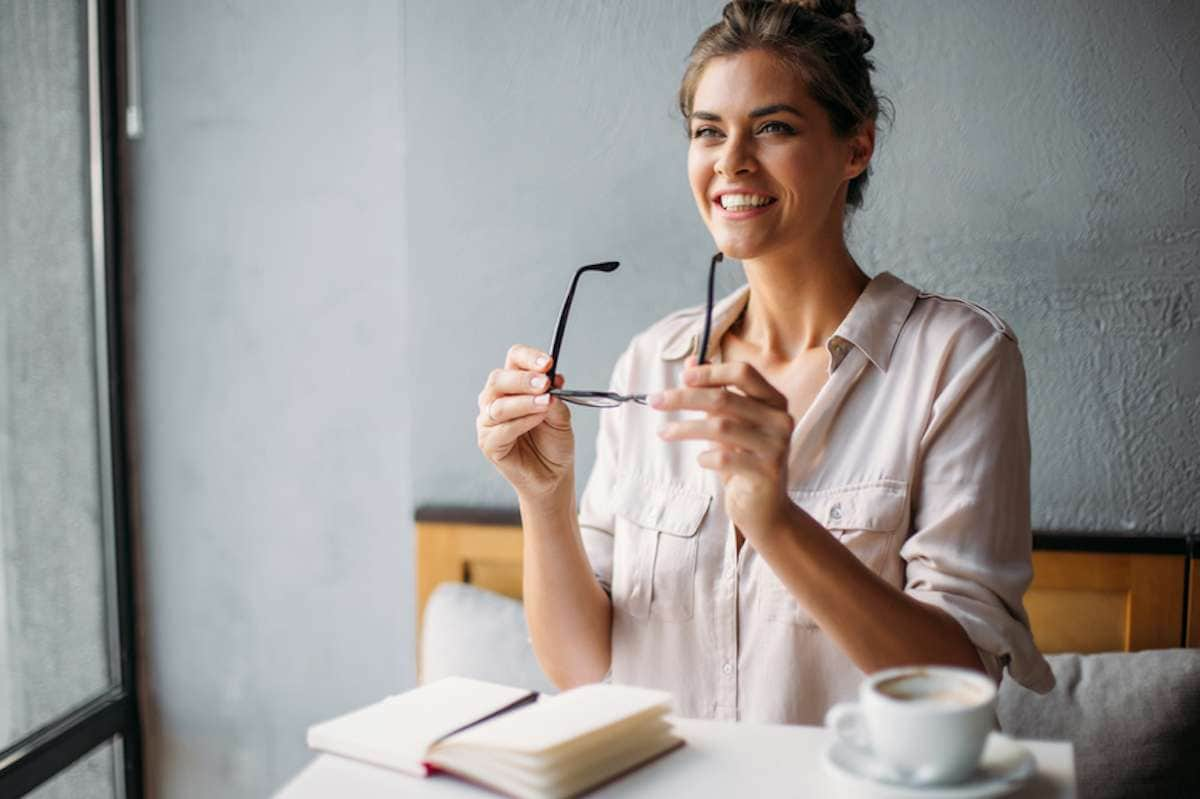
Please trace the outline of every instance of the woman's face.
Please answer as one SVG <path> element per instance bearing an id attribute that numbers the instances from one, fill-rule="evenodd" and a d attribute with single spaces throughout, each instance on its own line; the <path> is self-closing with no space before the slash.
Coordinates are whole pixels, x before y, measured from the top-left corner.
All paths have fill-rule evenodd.
<path id="1" fill-rule="evenodd" d="M 692 106 L 688 166 L 690 184 L 701 215 L 719 249 L 729 257 L 745 261 L 791 248 L 803 252 L 819 245 L 824 236 L 842 236 L 841 224 L 847 181 L 863 171 L 869 160 L 874 131 L 844 141 L 834 136 L 826 112 L 811 98 L 801 78 L 769 52 L 755 50 L 709 60 L 697 85 Z"/>

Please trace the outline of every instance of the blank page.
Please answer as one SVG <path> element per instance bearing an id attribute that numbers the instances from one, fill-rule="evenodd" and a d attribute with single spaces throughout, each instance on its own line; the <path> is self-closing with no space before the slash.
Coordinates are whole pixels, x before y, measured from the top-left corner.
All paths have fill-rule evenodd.
<path id="1" fill-rule="evenodd" d="M 428 771 L 423 762 L 430 746 L 443 737 L 507 708 L 533 695 L 530 691 L 462 677 L 448 677 L 308 728 L 308 747 L 425 777 Z"/>
<path id="2" fill-rule="evenodd" d="M 665 692 L 619 685 L 592 684 L 561 693 L 457 734 L 441 745 L 447 748 L 475 748 L 503 750 L 525 753 L 543 753 L 607 727 L 633 719 L 660 715 L 670 710 L 671 695 Z"/>

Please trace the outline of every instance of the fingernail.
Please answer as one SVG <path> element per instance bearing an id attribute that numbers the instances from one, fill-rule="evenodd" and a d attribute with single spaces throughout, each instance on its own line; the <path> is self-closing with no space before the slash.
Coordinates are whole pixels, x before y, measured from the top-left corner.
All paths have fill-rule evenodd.
<path id="1" fill-rule="evenodd" d="M 673 426 L 674 425 L 668 424 L 664 424 L 658 428 L 658 435 L 661 437 L 665 437 L 669 435 Z"/>
<path id="2" fill-rule="evenodd" d="M 663 403 L 664 399 L 664 393 L 654 393 L 649 396 L 648 399 L 649 404 L 653 407 L 659 407 Z"/>
<path id="3" fill-rule="evenodd" d="M 540 394 L 535 397 L 533 401 L 535 405 L 548 405 L 550 400 L 550 394 Z"/>
<path id="4" fill-rule="evenodd" d="M 549 356 L 542 355 L 537 358 L 535 362 L 537 368 L 544 368 L 549 362 Z"/>
<path id="5" fill-rule="evenodd" d="M 543 375 L 539 375 L 531 378 L 531 383 L 532 387 L 540 389 L 545 386 L 547 382 L 547 378 Z"/>

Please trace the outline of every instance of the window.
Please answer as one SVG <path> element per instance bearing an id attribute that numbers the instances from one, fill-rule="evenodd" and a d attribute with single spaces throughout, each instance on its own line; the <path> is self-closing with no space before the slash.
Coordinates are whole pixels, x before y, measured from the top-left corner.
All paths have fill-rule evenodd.
<path id="1" fill-rule="evenodd" d="M 117 19 L 123 19 L 124 5 L 116 0 L 0 0 L 0 796 L 141 797 L 140 733 L 133 679 L 132 591 L 121 377 L 120 292 L 117 109 Z"/>

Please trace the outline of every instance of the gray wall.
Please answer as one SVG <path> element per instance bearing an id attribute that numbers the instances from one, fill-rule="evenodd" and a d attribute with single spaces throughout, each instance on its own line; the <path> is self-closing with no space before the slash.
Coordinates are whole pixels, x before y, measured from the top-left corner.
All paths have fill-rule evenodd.
<path id="1" fill-rule="evenodd" d="M 889 270 L 920 287 L 974 299 L 1006 317 L 1020 337 L 1028 371 L 1034 451 L 1034 522 L 1040 528 L 1144 532 L 1196 531 L 1200 514 L 1200 116 L 1200 12 L 1194 2 L 864 2 L 860 10 L 876 38 L 877 87 L 896 104 L 896 125 L 880 141 L 866 207 L 854 223 L 850 247 L 868 273 Z M 593 260 L 620 259 L 624 266 L 613 275 L 589 275 L 576 301 L 561 361 L 572 386 L 600 388 L 630 335 L 676 307 L 700 303 L 711 239 L 700 222 L 685 179 L 685 140 L 672 102 L 688 49 L 701 28 L 717 19 L 722 3 L 699 0 L 593 2 L 413 3 L 407 5 L 409 258 L 417 332 L 414 397 L 415 503 L 514 504 L 512 492 L 476 450 L 473 426 L 475 395 L 512 341 L 549 346 L 555 315 L 573 268 Z M 575 409 L 579 487 L 591 468 L 597 412 Z"/>
<path id="2" fill-rule="evenodd" d="M 409 3 L 405 47 L 409 68 L 407 125 L 409 150 L 406 196 L 410 198 L 408 254 L 413 292 L 422 298 L 413 308 L 417 347 L 413 367 L 423 378 L 413 387 L 414 451 L 422 463 L 414 472 L 416 503 L 515 505 L 515 497 L 475 445 L 476 397 L 490 369 L 502 365 L 509 345 L 518 342 L 549 348 L 558 311 L 575 268 L 595 261 L 620 260 L 620 270 L 608 275 L 588 274 L 580 283 L 560 356 L 561 371 L 572 388 L 606 388 L 613 363 L 632 334 L 673 309 L 702 302 L 712 243 L 695 209 L 685 177 L 686 135 L 673 101 L 686 55 L 698 32 L 715 19 L 721 3 L 674 0 L 602 2 L 574 0 L 570 2 L 483 3 L 479 2 Z M 579 487 L 591 469 L 597 411 L 574 408 Z M 737 283 L 724 275 L 727 289 Z"/>
<path id="3" fill-rule="evenodd" d="M 143 620 L 149 779 L 152 795 L 167 797 L 263 797 L 307 761 L 305 726 L 410 685 L 414 674 L 408 425 L 408 316 L 401 263 L 404 244 L 401 6 L 393 0 L 216 3 L 143 2 L 142 7 L 146 136 L 135 149 L 137 379 L 141 412 Z"/>

